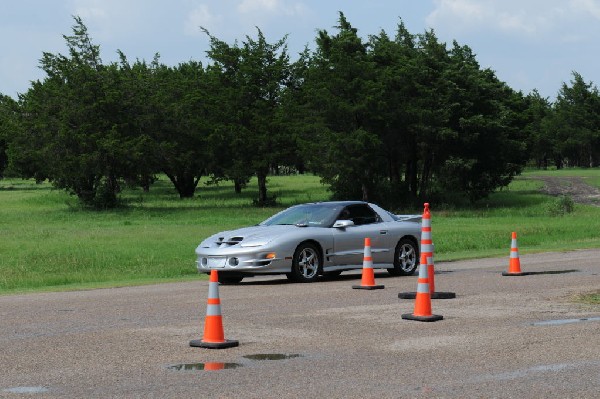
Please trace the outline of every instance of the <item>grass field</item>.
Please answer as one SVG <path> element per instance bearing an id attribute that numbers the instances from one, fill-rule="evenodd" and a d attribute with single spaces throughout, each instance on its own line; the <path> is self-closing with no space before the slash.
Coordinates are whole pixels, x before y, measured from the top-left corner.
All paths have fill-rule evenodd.
<path id="1" fill-rule="evenodd" d="M 241 195 L 236 195 L 230 183 L 208 186 L 201 183 L 195 199 L 180 200 L 166 179 L 159 180 L 147 194 L 137 190 L 127 190 L 122 194 L 126 206 L 116 210 L 97 212 L 81 208 L 75 198 L 46 184 L 25 180 L 0 180 L 0 293 L 31 291 L 91 288 L 204 278 L 196 273 L 194 250 L 202 238 L 219 231 L 258 223 L 282 208 L 297 203 L 328 199 L 328 193 L 317 177 L 305 175 L 269 178 L 269 194 L 276 194 L 280 208 L 257 208 L 252 206 L 252 199 L 256 197 L 256 185 L 253 181 Z M 509 255 L 511 231 L 517 231 L 520 253 L 569 250 L 600 247 L 600 208 L 576 204 L 574 212 L 558 217 L 548 216 L 547 206 L 556 199 L 538 193 L 541 183 L 531 178 L 546 173 L 586 176 L 589 183 L 600 186 L 600 171 L 596 169 L 552 172 L 529 171 L 514 181 L 509 187 L 474 207 L 455 209 L 431 203 L 433 237 L 438 261 Z M 421 208 L 394 210 L 403 213 L 423 213 Z"/>

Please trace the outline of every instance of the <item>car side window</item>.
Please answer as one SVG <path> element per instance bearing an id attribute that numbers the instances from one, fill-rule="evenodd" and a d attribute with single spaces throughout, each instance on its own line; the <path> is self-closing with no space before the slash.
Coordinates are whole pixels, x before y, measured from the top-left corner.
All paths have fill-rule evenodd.
<path id="1" fill-rule="evenodd" d="M 340 216 L 343 220 L 352 220 L 355 225 L 360 225 L 376 223 L 380 222 L 381 220 L 377 213 L 371 209 L 368 205 L 364 204 L 356 204 L 347 206 L 342 212 Z"/>

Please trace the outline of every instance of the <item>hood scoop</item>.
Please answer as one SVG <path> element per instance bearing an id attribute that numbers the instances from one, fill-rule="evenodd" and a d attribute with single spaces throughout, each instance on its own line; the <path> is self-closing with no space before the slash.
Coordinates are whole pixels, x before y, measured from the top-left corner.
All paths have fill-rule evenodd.
<path id="1" fill-rule="evenodd" d="M 233 246 L 239 244 L 242 240 L 243 242 L 243 237 L 232 237 L 226 240 L 225 237 L 219 237 L 216 243 L 220 246 Z"/>

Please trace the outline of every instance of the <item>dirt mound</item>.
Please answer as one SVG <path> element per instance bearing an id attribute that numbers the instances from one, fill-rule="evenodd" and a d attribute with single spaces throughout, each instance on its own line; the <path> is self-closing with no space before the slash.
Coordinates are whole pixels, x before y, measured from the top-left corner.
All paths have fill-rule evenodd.
<path id="1" fill-rule="evenodd" d="M 550 195 L 555 196 L 565 195 L 569 196 L 577 203 L 600 206 L 600 191 L 598 188 L 588 185 L 582 177 L 554 177 L 545 176 L 535 178 L 543 181 L 545 185 L 542 191 Z"/>

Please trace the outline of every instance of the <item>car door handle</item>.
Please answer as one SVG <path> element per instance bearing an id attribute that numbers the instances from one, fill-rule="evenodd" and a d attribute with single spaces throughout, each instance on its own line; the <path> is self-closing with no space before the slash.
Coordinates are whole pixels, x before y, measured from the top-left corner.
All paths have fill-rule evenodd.
<path id="1" fill-rule="evenodd" d="M 380 230 L 379 234 L 380 233 L 382 235 L 386 235 L 388 231 L 386 230 Z"/>

